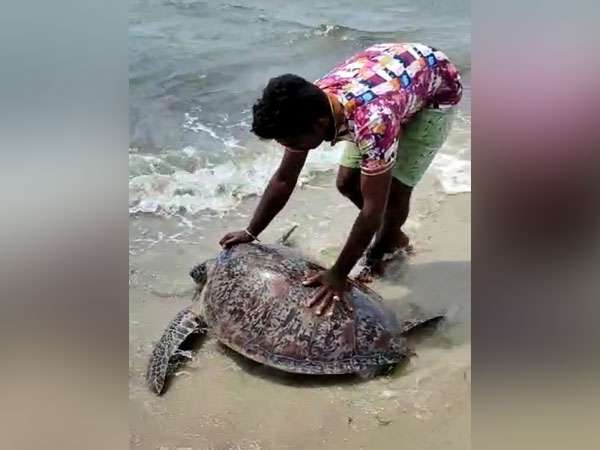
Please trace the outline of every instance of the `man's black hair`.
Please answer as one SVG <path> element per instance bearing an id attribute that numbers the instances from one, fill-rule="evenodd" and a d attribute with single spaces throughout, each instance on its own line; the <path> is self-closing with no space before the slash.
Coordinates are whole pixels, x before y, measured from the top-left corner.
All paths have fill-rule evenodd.
<path id="1" fill-rule="evenodd" d="M 263 91 L 262 97 L 253 105 L 253 115 L 252 132 L 262 139 L 272 139 L 292 137 L 303 133 L 312 131 L 314 123 L 320 118 L 330 114 L 330 108 L 327 96 L 320 88 L 300 77 L 292 74 L 286 74 L 271 79 Z"/>

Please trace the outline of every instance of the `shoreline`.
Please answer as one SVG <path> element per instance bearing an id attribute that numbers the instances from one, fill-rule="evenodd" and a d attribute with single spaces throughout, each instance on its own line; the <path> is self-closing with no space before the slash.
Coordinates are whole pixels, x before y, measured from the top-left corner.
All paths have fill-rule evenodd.
<path id="1" fill-rule="evenodd" d="M 206 342 L 162 397 L 153 397 L 142 383 L 148 355 L 169 320 L 190 302 L 189 292 L 193 285 L 187 273 L 194 264 L 213 256 L 219 251 L 218 240 L 225 232 L 245 227 L 259 198 L 244 199 L 237 209 L 223 215 L 163 218 L 142 216 L 130 217 L 130 443 L 132 448 L 147 449 L 255 450 L 284 449 L 396 449 L 399 436 L 413 448 L 428 449 L 448 448 L 464 450 L 470 448 L 470 194 L 446 195 L 438 191 L 435 177 L 428 175 L 416 189 L 406 229 L 416 250 L 416 255 L 390 269 L 386 279 L 370 285 L 395 309 L 412 302 L 427 310 L 446 309 L 448 317 L 447 325 L 415 347 L 418 356 L 392 375 L 361 383 L 311 383 L 284 375 L 266 376 L 270 369 L 244 362 L 224 350 L 213 340 Z M 330 264 L 337 256 L 358 211 L 335 190 L 333 173 L 323 173 L 295 191 L 287 206 L 260 238 L 264 243 L 274 240 L 293 223 L 300 225 L 294 235 L 295 248 L 324 265 Z"/>

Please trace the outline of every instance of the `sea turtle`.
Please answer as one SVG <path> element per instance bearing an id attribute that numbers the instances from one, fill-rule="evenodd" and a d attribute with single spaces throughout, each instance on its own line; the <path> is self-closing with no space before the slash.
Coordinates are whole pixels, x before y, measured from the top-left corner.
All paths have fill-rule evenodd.
<path id="1" fill-rule="evenodd" d="M 306 274 L 323 268 L 283 246 L 293 229 L 274 245 L 241 244 L 221 252 L 218 257 L 198 265 L 189 273 L 199 287 L 191 306 L 179 312 L 171 322 L 153 350 L 147 372 L 147 383 L 152 391 L 159 394 L 163 391 L 166 377 L 182 364 L 190 354 L 182 349 L 182 345 L 190 336 L 201 334 L 210 329 L 221 343 L 250 359 L 287 372 L 306 374 L 341 374 L 354 373 L 369 377 L 388 370 L 411 355 L 404 338 L 405 333 L 425 323 L 440 320 L 441 316 L 401 322 L 376 293 L 360 283 L 350 280 L 350 290 L 345 294 L 353 305 L 353 312 L 338 306 L 330 316 L 318 316 L 305 305 L 316 288 L 303 286 L 302 280 Z"/>

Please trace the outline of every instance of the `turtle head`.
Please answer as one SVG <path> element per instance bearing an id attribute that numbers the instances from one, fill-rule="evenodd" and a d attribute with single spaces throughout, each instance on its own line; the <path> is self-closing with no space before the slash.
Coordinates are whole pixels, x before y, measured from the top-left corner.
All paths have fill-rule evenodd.
<path id="1" fill-rule="evenodd" d="M 200 289 L 206 284 L 209 270 L 215 260 L 208 260 L 193 267 L 189 273 L 189 274 Z"/>
<path id="2" fill-rule="evenodd" d="M 213 259 L 199 264 L 195 266 L 190 270 L 189 274 L 196 284 L 196 288 L 192 298 L 192 305 L 191 310 L 200 317 L 204 317 L 204 307 L 205 287 L 211 275 L 215 260 Z"/>

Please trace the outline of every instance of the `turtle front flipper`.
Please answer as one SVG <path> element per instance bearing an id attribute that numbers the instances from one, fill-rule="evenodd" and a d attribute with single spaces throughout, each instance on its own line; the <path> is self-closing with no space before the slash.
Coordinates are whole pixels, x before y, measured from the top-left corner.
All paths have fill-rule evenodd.
<path id="1" fill-rule="evenodd" d="M 286 246 L 290 246 L 291 244 L 289 239 L 296 229 L 297 229 L 298 225 L 294 225 L 289 229 L 276 241 L 276 245 Z"/>
<path id="2" fill-rule="evenodd" d="M 146 377 L 147 384 L 153 392 L 160 395 L 164 388 L 167 376 L 174 372 L 177 368 L 181 366 L 185 359 L 191 357 L 191 354 L 181 349 L 182 344 L 192 335 L 204 333 L 206 329 L 206 325 L 200 316 L 193 312 L 190 308 L 186 308 L 178 313 L 168 326 L 152 352 L 148 366 Z"/>

